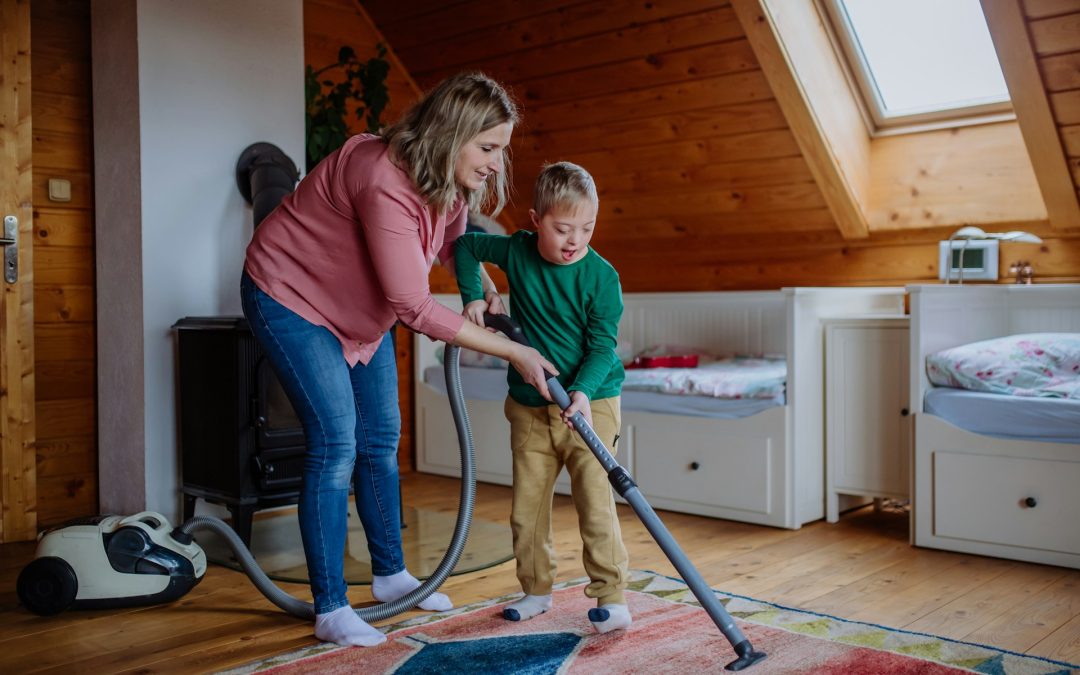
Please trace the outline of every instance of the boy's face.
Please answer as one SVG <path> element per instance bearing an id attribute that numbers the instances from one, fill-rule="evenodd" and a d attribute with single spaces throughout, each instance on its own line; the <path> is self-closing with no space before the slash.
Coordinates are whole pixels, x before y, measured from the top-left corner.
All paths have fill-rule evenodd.
<path id="1" fill-rule="evenodd" d="M 580 200 L 575 205 L 557 207 L 540 216 L 530 208 L 530 215 L 538 233 L 538 247 L 541 257 L 550 263 L 564 265 L 571 264 L 580 260 L 586 256 L 595 225 L 598 210 L 596 205 L 587 200 Z"/>

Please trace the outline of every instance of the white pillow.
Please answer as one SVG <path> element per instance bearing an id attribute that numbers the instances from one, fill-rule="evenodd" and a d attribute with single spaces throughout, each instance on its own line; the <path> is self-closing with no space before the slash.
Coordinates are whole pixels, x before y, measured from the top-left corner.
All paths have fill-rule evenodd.
<path id="1" fill-rule="evenodd" d="M 927 356 L 926 367 L 929 380 L 936 385 L 985 392 L 1021 396 L 1068 398 L 1080 398 L 1080 333 L 1031 333 L 995 338 L 951 348 Z"/>

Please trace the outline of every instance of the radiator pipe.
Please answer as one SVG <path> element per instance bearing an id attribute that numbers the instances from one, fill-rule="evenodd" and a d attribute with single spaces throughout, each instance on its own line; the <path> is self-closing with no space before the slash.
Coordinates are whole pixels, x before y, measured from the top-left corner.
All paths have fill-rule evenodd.
<path id="1" fill-rule="evenodd" d="M 254 225 L 256 229 L 262 221 L 281 201 L 284 197 L 293 191 L 299 178 L 299 173 L 295 164 L 282 150 L 272 143 L 258 142 L 247 147 L 240 155 L 236 168 L 237 185 L 246 202 L 253 207 Z"/>

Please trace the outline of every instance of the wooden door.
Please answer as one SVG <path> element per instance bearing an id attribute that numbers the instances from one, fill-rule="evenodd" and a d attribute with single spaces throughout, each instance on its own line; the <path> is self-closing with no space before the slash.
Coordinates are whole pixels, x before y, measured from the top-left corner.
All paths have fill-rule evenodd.
<path id="1" fill-rule="evenodd" d="M 36 536 L 36 499 L 32 250 L 32 202 L 30 0 L 0 0 L 0 218 L 4 224 L 0 303 L 0 542 L 30 540 Z"/>

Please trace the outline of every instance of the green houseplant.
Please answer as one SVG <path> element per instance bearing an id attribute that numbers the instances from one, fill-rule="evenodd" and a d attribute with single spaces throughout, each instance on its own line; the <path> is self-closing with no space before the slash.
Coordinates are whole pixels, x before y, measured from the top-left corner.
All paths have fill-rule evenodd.
<path id="1" fill-rule="evenodd" d="M 320 161 L 343 144 L 351 134 L 347 120 L 349 102 L 356 102 L 355 116 L 359 120 L 366 120 L 366 130 L 376 134 L 381 128 L 380 116 L 390 100 L 386 83 L 390 63 L 384 59 L 388 50 L 381 42 L 376 47 L 376 55 L 364 61 L 358 59 L 352 47 L 344 46 L 339 50 L 338 61 L 316 70 L 310 65 L 306 65 L 305 76 L 306 123 L 306 164 L 308 172 Z M 319 78 L 333 69 L 342 69 L 345 77 L 339 81 Z"/>

